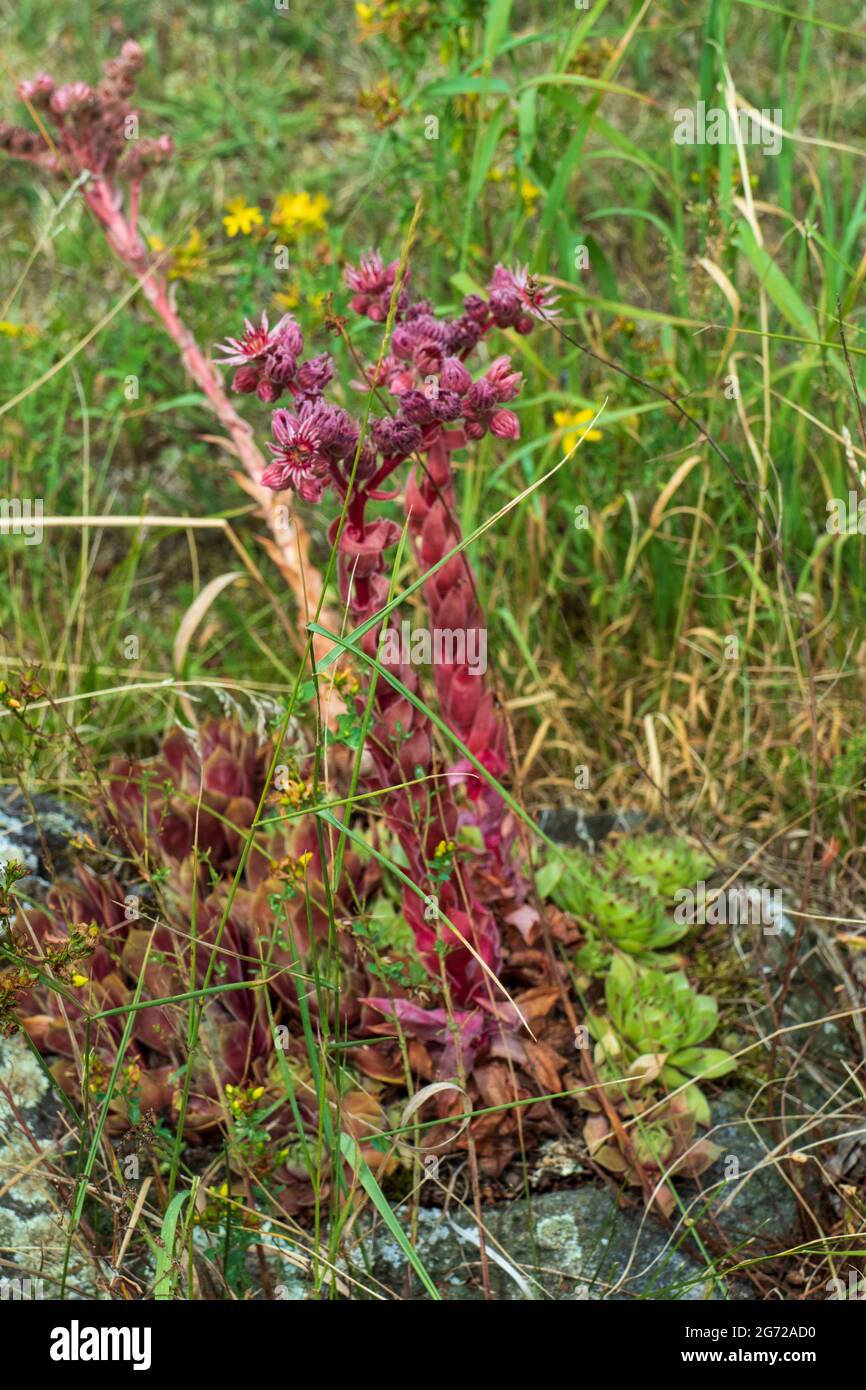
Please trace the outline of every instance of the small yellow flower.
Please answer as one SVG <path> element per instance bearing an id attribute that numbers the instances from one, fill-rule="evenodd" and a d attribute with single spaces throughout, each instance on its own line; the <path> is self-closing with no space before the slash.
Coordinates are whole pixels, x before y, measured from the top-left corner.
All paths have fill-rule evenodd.
<path id="1" fill-rule="evenodd" d="M 513 191 L 520 196 L 527 212 L 533 214 L 538 200 L 542 195 L 542 190 L 527 175 L 523 174 L 516 168 L 512 167 L 508 175 L 508 180 Z M 505 182 L 506 174 L 501 168 L 492 167 L 487 176 L 488 181 L 495 183 L 501 183 Z"/>
<path id="2" fill-rule="evenodd" d="M 245 236 L 251 233 L 253 226 L 262 225 L 263 219 L 259 206 L 248 205 L 242 196 L 231 201 L 226 204 L 227 216 L 222 219 L 228 236 L 234 238 L 239 232 Z"/>
<path id="3" fill-rule="evenodd" d="M 286 292 L 278 292 L 274 294 L 273 299 L 276 306 L 285 311 L 290 311 L 298 307 L 300 300 L 300 286 L 298 281 L 294 281 Z"/>
<path id="4" fill-rule="evenodd" d="M 355 11 L 358 18 L 362 25 L 370 25 L 375 17 L 375 11 L 370 5 L 360 2 L 355 4 Z"/>
<path id="5" fill-rule="evenodd" d="M 271 225 L 285 235 L 291 237 L 296 237 L 309 232 L 324 231 L 326 226 L 324 215 L 330 207 L 330 200 L 321 192 L 312 196 L 306 191 L 292 194 L 282 194 L 277 197 L 271 216 Z"/>
<path id="6" fill-rule="evenodd" d="M 201 272 L 207 268 L 207 255 L 206 244 L 198 229 L 194 228 L 185 244 L 174 248 L 162 262 L 167 265 L 169 280 L 178 280 L 191 281 Z M 148 238 L 150 248 L 159 255 L 167 250 L 165 244 L 160 237 L 153 236 Z"/>
<path id="7" fill-rule="evenodd" d="M 71 983 L 76 988 L 81 988 L 88 984 L 88 977 L 77 972 L 74 972 L 71 977 Z"/>
<path id="8" fill-rule="evenodd" d="M 383 128 L 394 123 L 403 113 L 400 98 L 399 89 L 391 79 L 383 78 L 371 88 L 359 92 L 358 101 L 360 109 L 374 113 L 378 127 Z"/>
<path id="9" fill-rule="evenodd" d="M 25 340 L 25 346 L 30 344 L 38 335 L 38 331 L 34 325 L 30 324 L 17 324 L 10 321 L 0 321 L 0 334 L 12 338 L 21 338 Z"/>
<path id="10" fill-rule="evenodd" d="M 455 847 L 455 843 L 452 839 L 447 841 L 441 840 L 434 851 L 434 858 L 438 859 L 443 858 L 454 851 Z"/>
<path id="11" fill-rule="evenodd" d="M 583 432 L 582 427 L 593 418 L 596 413 L 593 409 L 589 408 L 576 412 L 561 410 L 554 412 L 554 420 L 556 424 L 564 432 L 561 442 L 564 452 L 569 453 L 574 449 Z M 603 437 L 602 431 L 595 429 L 589 429 L 585 435 L 585 441 L 590 442 L 595 442 Z"/>
<path id="12" fill-rule="evenodd" d="M 347 698 L 358 693 L 360 687 L 360 683 L 354 672 L 350 669 L 340 670 L 335 676 L 334 681 L 335 686 L 342 696 Z"/>
<path id="13" fill-rule="evenodd" d="M 257 1086 L 250 1093 L 250 1099 L 254 1101 L 259 1100 L 264 1094 L 265 1090 L 264 1086 Z"/>
<path id="14" fill-rule="evenodd" d="M 537 186 L 529 179 L 525 177 L 520 181 L 520 193 L 527 212 L 531 213 L 534 211 L 537 200 L 541 197 L 541 189 Z"/>

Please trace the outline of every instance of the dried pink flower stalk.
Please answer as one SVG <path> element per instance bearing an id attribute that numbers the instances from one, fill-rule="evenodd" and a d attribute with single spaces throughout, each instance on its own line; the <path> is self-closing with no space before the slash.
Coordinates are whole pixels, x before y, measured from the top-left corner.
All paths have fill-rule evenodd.
<path id="1" fill-rule="evenodd" d="M 0 122 L 0 150 L 55 175 L 82 180 L 81 193 L 115 254 L 141 285 L 142 291 L 179 351 L 185 367 L 200 388 L 229 437 L 248 477 L 237 478 L 263 510 L 274 538 L 263 543 L 293 591 L 302 614 L 315 609 L 321 596 L 321 577 L 309 559 L 309 537 L 297 516 L 287 526 L 269 485 L 261 482 L 267 464 L 256 444 L 251 429 L 234 408 L 221 379 L 177 311 L 173 287 L 137 231 L 141 181 L 150 169 L 172 157 L 174 145 L 167 135 L 154 139 L 137 139 L 138 114 L 130 104 L 137 75 L 144 63 L 141 46 L 131 39 L 123 44 L 119 58 L 105 62 L 103 80 L 94 88 L 84 81 L 58 86 L 46 72 L 20 83 L 18 91 L 39 126 L 38 132 Z M 231 344 L 239 363 L 247 362 L 249 354 L 241 343 Z M 260 395 L 266 400 L 277 399 L 265 389 Z"/>

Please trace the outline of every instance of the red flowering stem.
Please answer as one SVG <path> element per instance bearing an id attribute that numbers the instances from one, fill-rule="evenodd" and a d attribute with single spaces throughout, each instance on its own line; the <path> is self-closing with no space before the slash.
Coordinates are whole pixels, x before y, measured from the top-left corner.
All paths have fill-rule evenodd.
<path id="1" fill-rule="evenodd" d="M 410 528 L 419 565 L 426 571 L 462 542 L 462 532 L 456 515 L 451 458 L 447 437 L 440 431 L 427 453 L 427 470 L 414 472 L 407 489 Z M 504 728 L 483 673 L 473 673 L 468 662 L 458 663 L 438 662 L 434 667 L 435 681 L 443 715 L 456 734 L 478 758 L 492 754 L 503 771 L 507 746 Z M 479 604 L 473 570 L 464 550 L 460 552 L 425 583 L 424 591 L 433 628 L 452 631 L 486 633 L 484 616 Z"/>
<path id="2" fill-rule="evenodd" d="M 475 892 L 471 865 L 456 863 L 438 879 L 431 875 L 431 864 L 445 866 L 440 849 L 457 838 L 460 815 L 450 783 L 435 777 L 432 725 L 425 715 L 388 682 L 379 679 L 374 694 L 375 722 L 370 740 L 378 785 L 391 786 L 429 774 L 431 779 L 427 787 L 393 791 L 384 799 L 383 810 L 405 853 L 414 882 L 427 894 L 427 909 L 409 889 L 404 894 L 403 911 L 414 933 L 418 952 L 434 979 L 439 977 L 442 967 L 437 948 L 442 936 L 450 948 L 444 963 L 450 994 L 456 1006 L 466 1006 L 489 987 L 480 964 L 440 921 L 437 909 L 450 919 L 495 973 L 502 957 L 498 926 Z M 353 501 L 354 519 L 346 524 L 339 541 L 339 569 L 341 594 L 354 624 L 360 625 L 385 605 L 388 597 L 385 551 L 399 539 L 400 529 L 395 522 L 380 519 L 368 523 L 363 515 L 371 494 L 365 486 Z M 417 674 L 411 665 L 382 661 L 414 696 L 421 689 Z M 365 650 L 373 656 L 379 647 L 379 628 L 369 631 L 362 640 Z"/>
<path id="3" fill-rule="evenodd" d="M 445 720 L 471 752 L 498 778 L 508 767 L 507 731 L 478 659 L 482 632 L 486 659 L 486 623 L 478 598 L 474 574 L 465 551 L 460 551 L 423 585 L 432 627 L 443 632 L 464 633 L 464 661 L 434 663 L 434 675 L 440 707 Z M 475 769 L 466 769 L 469 793 L 475 803 L 476 817 L 487 851 L 484 898 L 500 918 L 511 921 L 525 932 L 538 917 L 528 903 L 530 883 L 522 865 L 513 857 L 518 826 L 497 792 L 481 780 Z M 418 564 L 426 571 L 462 542 L 462 530 L 456 517 L 450 439 L 463 441 L 462 436 L 439 432 L 428 450 L 426 471 L 417 470 L 410 478 L 405 500 Z M 470 660 L 470 636 L 475 635 Z"/>

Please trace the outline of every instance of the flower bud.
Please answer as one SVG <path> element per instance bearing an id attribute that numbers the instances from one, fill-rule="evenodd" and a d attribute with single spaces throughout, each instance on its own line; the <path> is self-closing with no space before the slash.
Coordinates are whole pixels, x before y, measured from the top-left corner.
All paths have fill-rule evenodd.
<path id="1" fill-rule="evenodd" d="M 298 370 L 298 383 L 304 391 L 314 394 L 321 394 L 324 388 L 332 379 L 334 375 L 334 369 L 333 362 L 329 354 L 324 353 L 303 363 Z"/>
<path id="2" fill-rule="evenodd" d="M 490 419 L 489 426 L 491 433 L 501 438 L 508 439 L 518 439 L 520 435 L 520 427 L 518 418 L 515 413 L 509 410 L 502 409 L 495 412 Z"/>
<path id="3" fill-rule="evenodd" d="M 297 369 L 296 358 L 281 341 L 278 341 L 270 351 L 264 356 L 264 368 L 269 381 L 282 388 L 293 382 Z"/>
<path id="4" fill-rule="evenodd" d="M 240 367 L 235 373 L 231 385 L 233 391 L 244 394 L 251 394 L 255 392 L 258 386 L 260 373 L 257 367 L 251 365 Z"/>
<path id="5" fill-rule="evenodd" d="M 472 383 L 471 375 L 463 364 L 458 358 L 452 356 L 446 358 L 443 363 L 440 374 L 440 384 L 442 388 L 463 395 L 467 392 Z"/>
<path id="6" fill-rule="evenodd" d="M 272 381 L 268 377 L 263 377 L 259 382 L 256 388 L 256 394 L 259 399 L 267 404 L 272 404 L 278 400 L 282 392 L 282 387 Z"/>

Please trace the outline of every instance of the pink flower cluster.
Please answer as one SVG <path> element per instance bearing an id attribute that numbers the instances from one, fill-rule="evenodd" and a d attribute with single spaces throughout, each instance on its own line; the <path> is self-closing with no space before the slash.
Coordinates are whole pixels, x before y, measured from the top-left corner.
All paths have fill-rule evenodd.
<path id="1" fill-rule="evenodd" d="M 463 361 L 493 327 L 512 326 L 527 333 L 535 315 L 555 313 L 553 296 L 535 285 L 524 268 L 511 271 L 497 265 L 488 302 L 475 295 L 464 300 L 464 313 L 454 321 L 436 317 L 428 300 L 409 304 L 406 288 L 401 289 L 389 354 L 377 368 L 368 368 L 364 385 L 384 386 L 397 400 L 395 415 L 372 419 L 356 472 L 355 514 L 360 513 L 362 494 L 377 500 L 380 484 L 409 455 L 430 450 L 445 427 L 462 430 L 463 441 L 480 439 L 487 433 L 506 439 L 518 439 L 520 431 L 517 415 L 505 406 L 519 394 L 523 378 L 508 356 L 498 356 L 475 381 Z M 243 333 L 220 345 L 219 365 L 237 367 L 231 387 L 272 405 L 287 391 L 293 398 L 293 410 L 277 410 L 272 421 L 274 462 L 262 474 L 261 483 L 277 491 L 291 489 L 306 501 L 319 501 L 330 483 L 345 497 L 361 429 L 341 408 L 325 404 L 323 397 L 335 369 L 328 353 L 301 361 L 305 341 L 300 327 L 288 314 L 271 327 L 264 313 L 258 324 L 246 319 Z M 378 252 L 362 256 L 360 268 L 348 267 L 346 277 L 355 310 L 380 323 L 387 315 L 399 263 L 384 264 Z"/>
<path id="2" fill-rule="evenodd" d="M 22 100 L 54 127 L 53 150 L 39 131 L 0 123 L 0 149 L 54 173 L 77 175 L 86 171 L 97 177 L 116 176 L 127 181 L 139 181 L 148 168 L 169 158 L 174 151 L 171 138 L 141 139 L 137 137 L 137 114 L 129 103 L 137 75 L 143 65 L 143 51 L 138 43 L 130 39 L 123 44 L 119 58 L 105 62 L 103 79 L 94 87 L 82 81 L 59 85 L 46 72 L 21 82 L 17 90 Z"/>
<path id="3" fill-rule="evenodd" d="M 385 266 L 380 252 L 375 251 L 361 255 L 359 268 L 347 267 L 345 280 L 354 293 L 351 303 L 351 310 L 376 322 L 386 321 L 399 264 L 396 260 Z M 408 293 L 404 285 L 401 289 L 398 311 L 404 309 L 408 300 Z"/>

